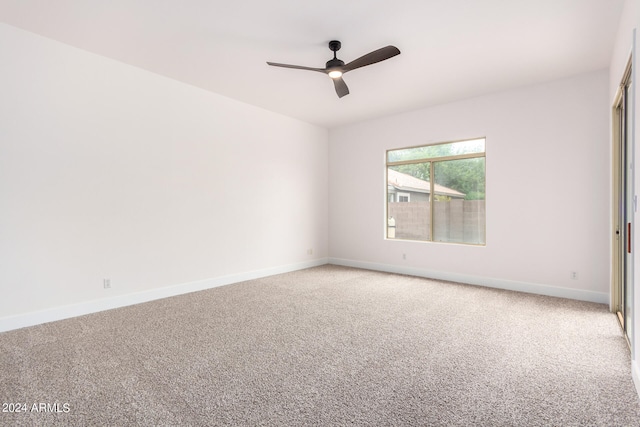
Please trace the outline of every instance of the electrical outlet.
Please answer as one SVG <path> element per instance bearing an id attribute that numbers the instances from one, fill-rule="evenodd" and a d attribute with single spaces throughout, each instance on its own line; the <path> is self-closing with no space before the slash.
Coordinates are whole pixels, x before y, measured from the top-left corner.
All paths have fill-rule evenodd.
<path id="1" fill-rule="evenodd" d="M 309 255 L 313 255 L 313 249 L 309 248 L 307 251 L 308 256 Z"/>
<path id="2" fill-rule="evenodd" d="M 578 272 L 576 271 L 572 271 L 570 274 L 570 278 L 573 280 L 578 280 Z"/>
<path id="3" fill-rule="evenodd" d="M 403 260 L 406 260 L 406 253 L 403 253 L 402 256 Z"/>
<path id="4" fill-rule="evenodd" d="M 111 288 L 111 284 L 110 279 L 103 279 L 103 288 L 105 289 L 109 289 Z"/>

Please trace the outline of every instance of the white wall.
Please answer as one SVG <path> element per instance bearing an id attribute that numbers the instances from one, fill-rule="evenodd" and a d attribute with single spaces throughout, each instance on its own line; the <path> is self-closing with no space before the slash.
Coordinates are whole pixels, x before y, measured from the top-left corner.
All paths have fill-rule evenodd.
<path id="1" fill-rule="evenodd" d="M 608 303 L 609 299 L 609 182 L 608 72 L 604 70 L 575 77 L 344 127 L 330 131 L 330 260 L 336 263 L 409 273 L 459 281 Z M 385 169 L 384 158 L 387 149 L 485 136 L 486 140 L 487 245 L 483 247 L 449 244 L 384 240 Z M 578 281 L 570 278 L 570 271 L 578 271 Z"/>
<path id="2" fill-rule="evenodd" d="M 639 86 L 637 81 L 638 71 L 638 50 L 636 46 L 634 51 L 634 37 L 637 46 L 637 29 L 640 25 L 640 0 L 626 0 L 624 6 L 613 51 L 610 68 L 609 93 L 609 107 L 612 106 L 617 89 L 621 82 L 630 54 L 633 53 L 634 60 L 633 67 L 635 97 L 633 101 L 636 105 L 634 118 L 631 126 L 634 133 L 633 143 L 635 147 L 635 130 L 640 118 L 640 109 L 637 105 Z M 631 340 L 632 346 L 632 372 L 636 388 L 640 393 L 640 366 L 638 362 L 638 343 L 640 343 L 640 316 L 636 315 L 640 302 L 640 288 L 637 284 L 640 277 L 640 234 L 638 216 L 637 211 L 633 220 L 634 238 L 631 246 L 635 249 L 633 270 L 634 278 L 633 288 L 634 296 L 634 303 L 632 308 L 633 324 Z M 635 195 L 640 188 L 640 174 L 636 173 L 634 179 Z M 640 153 L 636 146 L 634 164 L 640 164 Z"/>
<path id="3" fill-rule="evenodd" d="M 0 330 L 6 329 L 247 278 L 326 262 L 328 251 L 328 134 L 327 130 L 254 107 L 4 25 L 0 24 L 0 267 Z M 103 278 L 111 278 L 112 290 L 103 290 Z"/>

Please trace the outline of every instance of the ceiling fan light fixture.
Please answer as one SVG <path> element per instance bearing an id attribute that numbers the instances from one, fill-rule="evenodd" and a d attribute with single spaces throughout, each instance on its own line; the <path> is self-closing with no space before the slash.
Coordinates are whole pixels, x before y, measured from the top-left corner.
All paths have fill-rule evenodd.
<path id="1" fill-rule="evenodd" d="M 341 42 L 336 40 L 329 41 L 329 47 L 333 54 L 333 58 L 326 62 L 325 68 L 317 68 L 295 65 L 267 62 L 268 65 L 273 66 L 312 71 L 319 72 L 327 74 L 332 80 L 337 94 L 339 98 L 349 94 L 349 90 L 346 84 L 342 78 L 343 74 L 357 69 L 386 60 L 401 53 L 397 47 L 390 45 L 368 53 L 346 64 L 341 60 L 337 58 L 336 53 L 341 47 Z"/>

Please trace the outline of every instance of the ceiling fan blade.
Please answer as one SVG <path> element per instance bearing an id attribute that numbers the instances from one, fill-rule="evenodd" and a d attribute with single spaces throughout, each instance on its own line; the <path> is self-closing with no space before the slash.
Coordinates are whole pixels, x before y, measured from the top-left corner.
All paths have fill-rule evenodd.
<path id="1" fill-rule="evenodd" d="M 352 70 L 369 65 L 388 59 L 401 53 L 397 47 L 393 46 L 387 46 L 369 53 L 347 64 L 343 68 L 343 72 L 351 71 Z"/>
<path id="2" fill-rule="evenodd" d="M 343 77 L 337 77 L 339 78 L 335 78 L 331 79 L 333 80 L 336 92 L 339 98 L 341 98 L 344 96 L 349 94 L 349 90 L 346 84 L 342 78 Z"/>
<path id="3" fill-rule="evenodd" d="M 268 65 L 273 66 L 288 68 L 305 70 L 316 71 L 325 73 L 325 69 L 323 68 L 317 68 L 294 65 L 284 64 L 279 63 L 267 62 Z"/>

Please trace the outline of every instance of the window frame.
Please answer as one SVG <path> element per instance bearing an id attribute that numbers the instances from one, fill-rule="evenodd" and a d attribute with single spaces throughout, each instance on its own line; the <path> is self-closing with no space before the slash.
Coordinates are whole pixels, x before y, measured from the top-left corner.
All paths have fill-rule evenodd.
<path id="1" fill-rule="evenodd" d="M 486 204 L 485 207 L 485 220 L 483 224 L 484 243 L 454 242 L 440 241 L 434 240 L 434 212 L 435 192 L 434 188 L 435 184 L 435 168 L 433 164 L 446 161 L 479 158 L 485 158 L 485 204 L 486 202 L 486 148 L 487 139 L 485 135 L 481 137 L 471 138 L 441 142 L 388 149 L 385 152 L 385 223 L 384 239 L 396 241 L 408 241 L 429 243 L 458 244 L 470 246 L 482 247 L 486 247 Z M 408 165 L 422 163 L 429 163 L 429 182 L 430 186 L 429 201 L 429 240 L 401 239 L 396 237 L 390 238 L 387 223 L 389 218 L 388 181 L 389 168 L 395 166 Z M 426 147 L 431 146 L 452 144 L 469 141 L 484 139 L 484 152 L 451 155 L 438 157 L 427 157 L 423 158 L 399 161 L 389 161 L 389 153 L 395 151 Z"/>

